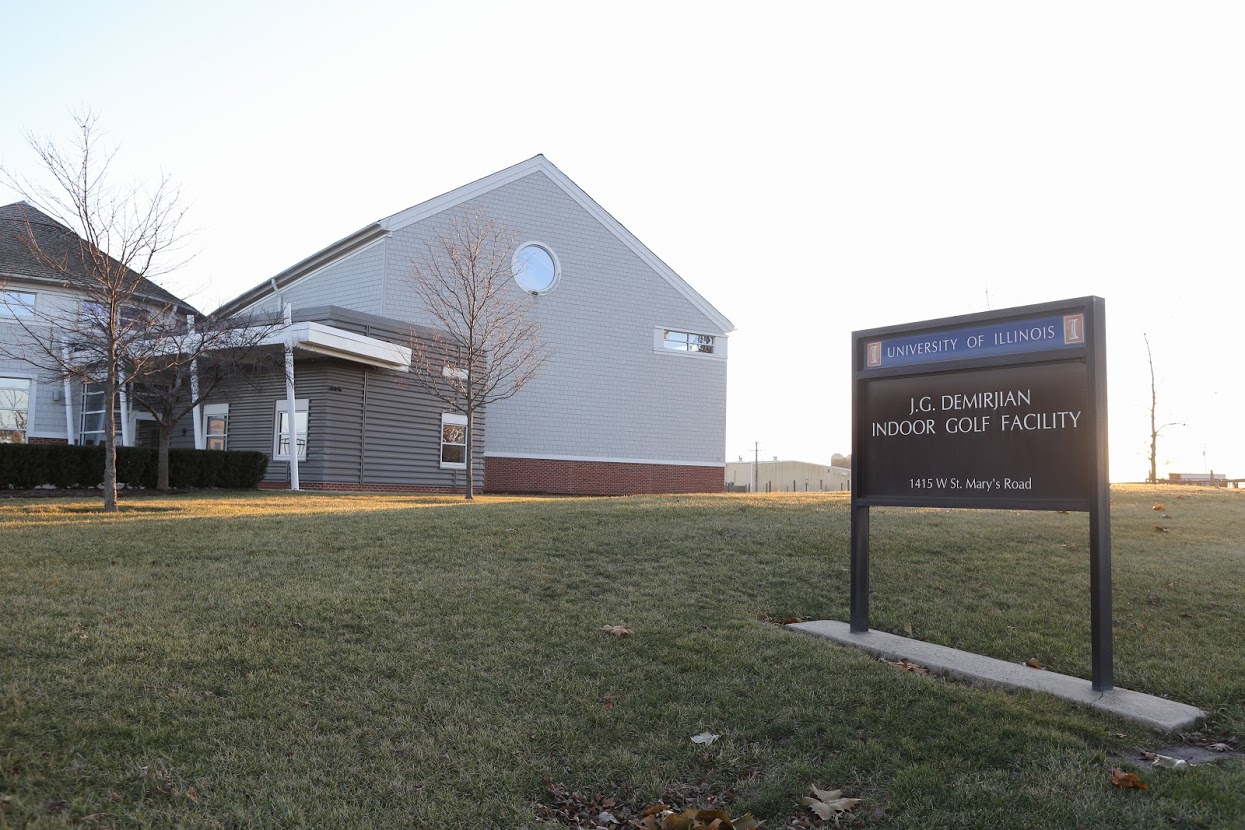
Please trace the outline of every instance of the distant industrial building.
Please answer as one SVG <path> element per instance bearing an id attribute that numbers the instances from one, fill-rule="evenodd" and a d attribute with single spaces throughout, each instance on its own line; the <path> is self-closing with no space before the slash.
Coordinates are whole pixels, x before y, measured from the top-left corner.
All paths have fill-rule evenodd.
<path id="1" fill-rule="evenodd" d="M 727 463 L 725 473 L 725 489 L 729 492 L 810 492 L 851 491 L 851 471 L 849 467 L 797 461 L 775 459 L 768 461 L 740 461 Z"/>
<path id="2" fill-rule="evenodd" d="M 1226 487 L 1229 482 L 1226 474 L 1212 472 L 1206 473 L 1168 473 L 1168 483 L 1202 486 Z"/>

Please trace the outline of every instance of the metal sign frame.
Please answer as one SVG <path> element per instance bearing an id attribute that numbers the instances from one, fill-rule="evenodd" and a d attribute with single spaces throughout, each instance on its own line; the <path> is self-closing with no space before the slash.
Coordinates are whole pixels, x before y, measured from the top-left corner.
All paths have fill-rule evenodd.
<path id="1" fill-rule="evenodd" d="M 1105 334 L 1105 301 L 1097 296 L 853 332 L 852 350 L 853 402 L 851 533 L 851 631 L 869 630 L 869 510 L 876 506 L 1075 511 L 1089 513 L 1092 685 L 1097 692 L 1113 689 L 1113 662 Z M 1080 410 L 1023 412 L 1019 407 L 1032 404 L 1034 383 L 1043 396 L 1082 402 Z M 893 405 L 897 392 L 910 397 L 908 413 L 878 412 Z M 953 467 L 954 476 L 926 476 L 933 464 Z M 956 389 L 977 389 L 987 380 L 1000 389 L 961 395 Z M 1052 453 L 1064 464 L 1052 470 L 1041 466 Z M 950 435 L 962 425 L 980 434 L 974 436 Z M 1018 476 L 1000 478 L 1000 463 Z M 1037 472 L 1022 479 L 1027 464 Z M 1029 430 L 1041 428 L 1042 434 L 1029 437 Z M 930 391 L 918 397 L 911 390 Z"/>

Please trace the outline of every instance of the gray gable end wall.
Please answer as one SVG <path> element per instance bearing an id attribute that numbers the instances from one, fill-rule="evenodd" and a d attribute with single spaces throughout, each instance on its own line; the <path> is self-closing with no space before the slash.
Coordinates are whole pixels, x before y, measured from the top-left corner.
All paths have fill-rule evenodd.
<path id="1" fill-rule="evenodd" d="M 677 354 L 654 349 L 654 330 L 663 327 L 719 336 L 719 351 L 725 351 L 725 332 L 544 173 L 537 171 L 391 234 L 385 288 L 387 316 L 431 324 L 417 304 L 408 278 L 411 260 L 426 255 L 426 242 L 462 210 L 481 210 L 511 231 L 518 242 L 537 241 L 553 250 L 561 263 L 561 279 L 550 294 L 529 298 L 530 312 L 553 351 L 553 358 L 532 383 L 514 398 L 494 404 L 490 409 L 487 453 L 533 457 L 721 465 L 724 459 L 726 364 L 724 357 Z"/>

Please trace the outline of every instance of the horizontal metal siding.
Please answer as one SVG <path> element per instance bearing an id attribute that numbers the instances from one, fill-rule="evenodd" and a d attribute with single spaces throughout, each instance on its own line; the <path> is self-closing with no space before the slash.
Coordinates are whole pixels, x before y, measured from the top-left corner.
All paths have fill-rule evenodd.
<path id="1" fill-rule="evenodd" d="M 441 414 L 448 410 L 440 402 L 420 389 L 409 374 L 378 370 L 371 373 L 366 398 L 366 433 L 364 443 L 364 478 L 370 484 L 451 487 L 461 485 L 466 471 L 441 469 L 440 464 L 440 440 Z M 477 441 L 473 449 L 475 484 L 482 487 L 484 418 L 477 418 Z"/>
<path id="2" fill-rule="evenodd" d="M 297 360 L 295 370 L 296 398 L 308 400 L 309 416 L 307 459 L 299 463 L 300 482 L 455 488 L 463 483 L 464 471 L 440 469 L 440 428 L 442 412 L 448 411 L 440 402 L 420 389 L 408 373 L 372 368 L 333 359 Z M 229 449 L 261 451 L 272 457 L 275 401 L 285 399 L 284 377 L 278 372 L 255 383 L 236 382 L 223 387 L 214 394 L 211 402 L 230 404 Z M 473 449 L 474 477 L 477 489 L 483 486 L 484 417 L 477 416 L 477 439 Z M 282 483 L 289 481 L 288 461 L 271 461 L 264 481 Z"/>
<path id="3" fill-rule="evenodd" d="M 339 483 L 357 483 L 361 481 L 360 475 L 363 440 L 365 372 L 364 367 L 337 361 L 315 364 L 311 371 L 302 371 L 302 366 L 296 366 L 296 386 L 303 376 L 311 374 L 314 378 L 308 386 L 316 390 L 312 401 L 321 411 L 314 446 L 309 435 L 309 462 L 314 455 L 316 463 L 305 476 L 308 480 Z"/>

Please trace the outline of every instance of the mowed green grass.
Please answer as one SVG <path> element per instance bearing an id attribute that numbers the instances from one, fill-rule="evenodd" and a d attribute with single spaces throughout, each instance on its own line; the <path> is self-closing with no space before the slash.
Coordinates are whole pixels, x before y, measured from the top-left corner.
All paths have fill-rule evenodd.
<path id="1" fill-rule="evenodd" d="M 776 829 L 809 812 L 799 802 L 812 784 L 865 800 L 844 825 L 877 827 L 1100 828 L 1245 826 L 1245 765 L 1239 759 L 1177 772 L 1128 767 L 1112 754 L 1180 741 L 1039 694 L 1002 692 L 896 670 L 865 654 L 764 623 L 764 617 L 848 618 L 849 503 L 842 494 L 591 499 L 476 499 L 264 493 L 122 500 L 120 514 L 101 515 L 94 501 L 0 501 L 0 827 L 155 828 L 536 828 L 546 778 L 569 789 L 646 805 L 671 785 L 694 784 L 739 795 L 732 814 L 750 811 Z M 872 626 L 1083 677 L 1089 677 L 1088 522 L 1083 514 L 874 509 Z M 1194 741 L 1245 737 L 1245 493 L 1126 485 L 1113 489 L 1116 685 L 1196 704 L 1212 714 Z M 1116 790 L 1109 779 L 1117 765 L 1140 772 L 1149 790 Z M 706 748 L 689 739 L 705 730 L 722 737 Z M 623 625 L 635 635 L 611 637 L 604 625 Z"/>

